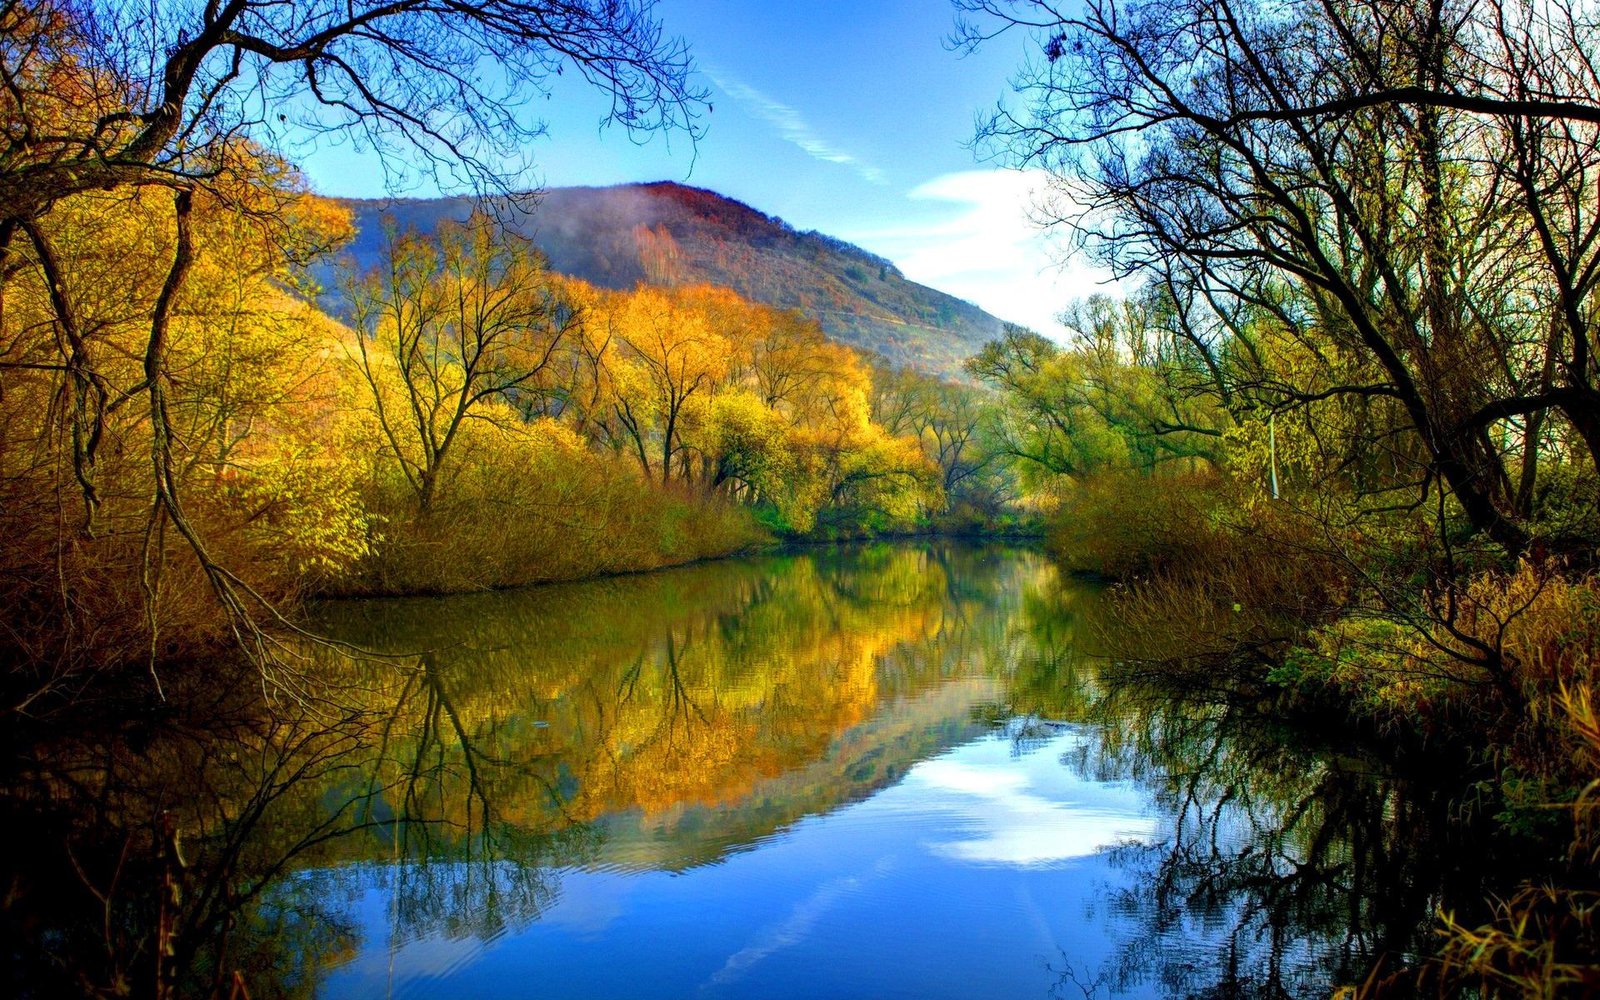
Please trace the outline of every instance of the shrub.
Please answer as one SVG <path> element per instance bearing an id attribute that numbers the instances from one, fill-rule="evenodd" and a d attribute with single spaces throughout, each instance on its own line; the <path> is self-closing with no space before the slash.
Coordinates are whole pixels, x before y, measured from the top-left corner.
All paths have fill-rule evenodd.
<path id="1" fill-rule="evenodd" d="M 439 593 L 494 589 L 658 568 L 747 550 L 769 539 L 749 511 L 718 498 L 648 483 L 625 461 L 591 451 L 569 431 L 545 420 L 531 425 L 483 425 L 466 441 L 434 503 L 424 511 L 398 470 L 377 464 L 367 490 L 367 504 L 379 529 L 369 553 L 350 573 L 323 578 L 320 587 L 323 593 L 345 595 Z"/>
<path id="2" fill-rule="evenodd" d="M 101 499 L 92 532 L 82 531 L 82 500 L 47 467 L 36 475 L 0 476 L 0 605 L 6 609 L 0 652 L 15 699 L 29 701 L 52 692 L 70 697 L 93 675 L 203 655 L 233 640 L 231 622 L 194 552 L 169 519 L 152 519 L 147 455 L 132 449 L 103 461 L 97 473 Z M 301 591 L 302 574 L 312 567 L 324 573 L 345 567 L 359 555 L 366 522 L 335 462 L 303 451 L 288 457 L 257 451 L 248 465 L 242 460 L 221 476 L 195 467 L 182 486 L 183 513 L 210 557 L 271 604 L 287 607 Z M 266 608 L 248 602 L 243 611 L 266 620 Z"/>
<path id="3" fill-rule="evenodd" d="M 1224 482 L 1215 473 L 1152 477 L 1131 472 L 1105 473 L 1083 479 L 1063 494 L 1046 537 L 1051 552 L 1070 569 L 1095 573 L 1112 579 L 1127 580 L 1208 560 L 1225 542 L 1212 514 L 1224 501 Z"/>
<path id="4" fill-rule="evenodd" d="M 1477 718 L 1479 726 L 1496 733 L 1523 763 L 1544 770 L 1556 759 L 1570 759 L 1576 751 L 1558 704 L 1563 692 L 1592 688 L 1595 657 L 1600 651 L 1600 586 L 1593 575 L 1567 575 L 1559 567 L 1523 561 L 1514 570 L 1481 572 L 1460 584 L 1446 581 L 1429 588 L 1415 605 L 1353 612 L 1312 632 L 1298 661 L 1309 678 L 1334 686 L 1364 714 L 1418 728 L 1441 716 Z"/>

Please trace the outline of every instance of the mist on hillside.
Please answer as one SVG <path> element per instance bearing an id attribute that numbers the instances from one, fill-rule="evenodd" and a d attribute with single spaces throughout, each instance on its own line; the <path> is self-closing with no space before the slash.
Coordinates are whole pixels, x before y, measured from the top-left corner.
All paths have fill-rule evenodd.
<path id="1" fill-rule="evenodd" d="M 906 279 L 893 262 L 823 233 L 800 231 L 749 206 L 707 190 L 664 182 L 603 188 L 551 188 L 526 207 L 506 211 L 506 220 L 544 252 L 552 269 L 606 288 L 627 289 L 642 283 L 667 286 L 706 283 L 726 286 L 759 303 L 798 310 L 818 322 L 831 338 L 881 356 L 893 365 L 959 377 L 963 360 L 1001 332 L 1001 321 L 970 303 Z M 359 233 L 345 255 L 363 270 L 377 260 L 387 224 L 428 233 L 445 220 L 465 220 L 474 204 L 468 199 L 350 201 Z"/>

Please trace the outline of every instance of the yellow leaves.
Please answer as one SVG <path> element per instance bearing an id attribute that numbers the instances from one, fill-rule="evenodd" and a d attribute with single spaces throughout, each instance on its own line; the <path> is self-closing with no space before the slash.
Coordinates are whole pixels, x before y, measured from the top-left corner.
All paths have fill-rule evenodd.
<path id="1" fill-rule="evenodd" d="M 463 425 L 457 463 L 486 466 L 507 475 L 519 470 L 528 472 L 558 461 L 581 461 L 586 457 L 587 446 L 575 432 L 553 419 L 543 418 L 527 421 L 513 408 L 502 403 L 481 405 L 473 420 Z M 506 483 L 507 491 L 514 489 L 514 484 Z"/>
<path id="2" fill-rule="evenodd" d="M 505 759 L 530 760 L 530 767 L 495 770 L 506 781 L 537 781 L 559 770 L 567 796 L 557 806 L 546 793 L 498 795 L 506 819 L 533 827 L 549 821 L 555 807 L 569 820 L 640 811 L 650 824 L 670 824 L 692 805 L 736 804 L 769 779 L 817 768 L 860 757 L 825 753 L 887 699 L 905 698 L 948 678 L 949 664 L 933 656 L 907 659 L 896 651 L 949 638 L 952 592 L 939 558 L 925 550 L 887 546 L 842 581 L 836 569 L 798 558 L 778 573 L 752 566 L 705 566 L 661 576 L 535 590 L 496 597 L 492 603 L 518 608 L 520 613 L 483 616 L 466 607 L 462 621 L 397 612 L 377 644 L 369 633 L 344 637 L 395 653 L 438 649 L 435 666 L 454 713 L 470 732 L 497 734 L 478 747 Z M 372 703 L 392 712 L 402 676 L 391 661 L 372 673 Z M 983 673 L 970 655 L 958 666 Z M 407 712 L 423 712 L 425 702 L 405 705 Z M 597 618 L 612 623 L 607 629 L 592 628 Z"/>
<path id="3" fill-rule="evenodd" d="M 1600 659 L 1600 583 L 1592 576 L 1575 577 L 1522 560 L 1512 574 L 1486 573 L 1471 580 L 1466 587 L 1464 629 L 1486 641 L 1498 641 L 1525 688 L 1550 693 L 1558 687 L 1593 684 L 1592 665 Z"/>
<path id="4" fill-rule="evenodd" d="M 922 510 L 942 507 L 942 496 L 938 481 L 938 471 L 916 439 L 908 437 L 890 437 L 875 428 L 856 442 L 856 446 L 842 457 L 834 494 L 847 491 L 857 505 L 899 521 L 913 521 Z"/>
<path id="5" fill-rule="evenodd" d="M 634 457 L 644 474 L 655 481 L 686 483 L 775 507 L 792 529 L 809 531 L 822 507 L 865 500 L 883 516 L 910 518 L 938 503 L 928 464 L 915 438 L 891 443 L 871 419 L 872 379 L 864 362 L 853 350 L 828 340 L 816 325 L 797 315 L 748 302 L 729 289 L 700 286 L 670 289 L 641 287 L 629 292 L 605 292 L 574 283 L 570 293 L 582 322 L 566 398 L 571 401 L 572 422 L 603 444 Z"/>
<path id="6" fill-rule="evenodd" d="M 437 503 L 466 430 L 475 422 L 507 425 L 536 415 L 561 393 L 557 383 L 564 366 L 555 361 L 576 321 L 570 303 L 561 296 L 566 284 L 550 280 L 538 253 L 484 215 L 475 212 L 464 224 L 443 224 L 436 239 L 391 234 L 383 261 L 366 275 L 348 282 L 356 333 L 350 366 L 364 384 L 378 430 L 378 448 L 394 460 L 414 495 L 418 513 L 426 513 Z"/>
<path id="7" fill-rule="evenodd" d="M 733 347 L 724 333 L 723 317 L 728 305 L 726 298 L 702 287 L 671 291 L 642 287 L 623 297 L 617 312 L 616 332 L 627 348 L 626 356 L 641 373 L 659 412 L 670 414 L 695 392 L 707 392 L 726 375 Z"/>
<path id="8" fill-rule="evenodd" d="M 268 277 L 287 282 L 295 269 L 346 243 L 355 235 L 350 211 L 337 202 L 311 194 L 297 168 L 269 152 L 242 142 L 218 148 L 225 167 L 212 182 L 197 192 L 196 242 L 210 251 L 197 262 L 201 268 L 211 265 L 216 273 L 210 280 L 226 280 L 227 276 Z"/>
<path id="9" fill-rule="evenodd" d="M 770 491 L 778 489 L 795 474 L 795 456 L 789 440 L 790 423 L 753 392 L 737 389 L 716 395 L 706 409 L 703 431 L 695 446 L 706 455 L 715 457 L 718 467 L 717 475 L 724 479 L 737 478 L 759 489 Z"/>
<path id="10" fill-rule="evenodd" d="M 248 471 L 228 479 L 232 500 L 245 515 L 246 529 L 296 575 L 327 579 L 337 576 L 370 553 L 369 543 L 375 526 L 363 503 L 358 487 L 362 477 L 359 461 L 342 452 L 317 444 L 286 440 L 255 459 Z"/>
<path id="11" fill-rule="evenodd" d="M 1592 665 L 1600 655 L 1600 584 L 1591 576 L 1570 576 L 1556 568 L 1523 561 L 1511 572 L 1484 572 L 1448 590 L 1431 590 L 1422 597 L 1428 612 L 1400 622 L 1374 617 L 1347 617 L 1313 632 L 1310 645 L 1328 666 L 1328 680 L 1368 699 L 1377 710 L 1416 716 L 1488 685 L 1517 692 L 1526 701 L 1528 717 L 1552 732 L 1564 733 L 1575 763 L 1593 751 L 1581 695 L 1594 685 Z"/>
<path id="12" fill-rule="evenodd" d="M 1270 470 L 1275 443 L 1280 471 L 1292 467 L 1288 457 L 1296 451 L 1290 444 L 1298 437 L 1293 433 L 1275 434 L 1276 429 L 1264 414 L 1257 419 L 1242 421 L 1224 431 L 1226 462 L 1240 488 L 1242 501 L 1251 509 L 1271 500 Z M 1281 423 L 1287 429 L 1289 420 Z"/>
<path id="13" fill-rule="evenodd" d="M 1439 933 L 1445 940 L 1435 961 L 1441 994 L 1465 987 L 1490 996 L 1550 997 L 1588 995 L 1597 981 L 1591 952 L 1595 944 L 1594 916 L 1600 905 L 1600 893 L 1550 884 L 1527 883 L 1507 899 L 1495 901 L 1491 921 L 1471 928 L 1449 911 L 1441 912 Z"/>

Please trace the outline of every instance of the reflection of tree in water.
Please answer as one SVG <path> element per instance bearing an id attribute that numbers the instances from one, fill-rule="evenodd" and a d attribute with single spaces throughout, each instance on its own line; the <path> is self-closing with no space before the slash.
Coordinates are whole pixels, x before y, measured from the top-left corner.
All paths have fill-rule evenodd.
<path id="1" fill-rule="evenodd" d="M 1081 773 L 1099 780 L 1134 779 L 1150 790 L 1167 822 L 1160 838 L 1113 849 L 1112 863 L 1133 877 L 1107 903 L 1110 918 L 1129 929 L 1117 959 L 1105 969 L 1074 968 L 1068 955 L 1055 964 L 1057 997 L 1100 996 L 1155 988 L 1166 995 L 1186 997 L 1323 997 L 1338 985 L 1362 982 L 1376 962 L 1400 959 L 1426 946 L 1433 916 L 1439 908 L 1482 900 L 1487 843 L 1471 843 L 1472 831 L 1452 817 L 1448 789 L 1374 764 L 1362 756 L 1311 745 L 1307 738 L 1260 716 L 1252 706 L 1225 697 L 1199 699 L 1132 683 L 1117 684 L 1099 708 L 1109 723 L 1066 761 Z"/>
<path id="2" fill-rule="evenodd" d="M 534 922 L 559 899 L 558 869 L 577 864 L 594 852 L 594 832 L 586 827 L 572 827 L 537 836 L 514 830 L 485 838 L 486 844 L 462 858 L 418 853 L 405 860 L 366 869 L 372 880 L 361 887 L 376 890 L 391 901 L 390 947 L 438 935 L 454 939 L 473 937 L 488 940 Z M 313 881 L 329 873 L 318 871 L 308 875 Z"/>
<path id="3" fill-rule="evenodd" d="M 378 728 L 378 744 L 360 765 L 367 782 L 343 807 L 359 818 L 358 828 L 369 832 L 354 860 L 387 857 L 387 863 L 320 867 L 303 871 L 283 883 L 284 898 L 275 889 L 259 912 L 269 921 L 290 901 L 300 898 L 347 899 L 362 891 L 375 890 L 389 899 L 391 947 L 434 935 L 488 938 L 532 922 L 559 897 L 559 882 L 553 871 L 592 859 L 600 833 L 561 814 L 561 792 L 544 780 L 536 765 L 549 754 L 506 753 L 497 725 L 473 725 L 463 719 L 435 657 L 427 653 L 407 676 L 392 710 Z M 513 788 L 523 795 L 530 780 L 549 806 L 549 822 L 533 827 L 527 823 L 527 809 L 505 809 L 501 793 Z"/>
<path id="4" fill-rule="evenodd" d="M 504 763 L 456 722 L 448 691 L 421 672 L 414 685 L 424 725 L 410 729 L 410 700 L 399 700 L 387 713 L 296 702 L 261 704 L 258 685 L 219 669 L 186 680 L 163 717 L 130 723 L 75 717 L 70 728 L 18 737 L 26 750 L 11 758 L 0 818 L 14 834 L 4 928 L 12 949 L 13 996 L 128 994 L 150 996 L 298 996 L 312 994 L 326 969 L 358 948 L 357 923 L 345 908 L 361 886 L 361 874 L 350 862 L 387 855 L 400 934 L 485 933 L 532 918 L 554 898 L 549 866 L 571 864 L 593 853 L 592 835 L 579 825 L 555 831 L 511 827 L 501 821 L 486 771 Z M 122 721 L 127 706 L 106 706 Z"/>
<path id="5" fill-rule="evenodd" d="M 738 824 L 732 812 L 760 786 L 825 758 L 836 739 L 893 706 L 954 678 L 1006 676 L 1014 591 L 1048 572 L 1043 561 L 1012 554 L 999 558 L 968 547 L 884 545 L 691 568 L 647 577 L 445 602 L 395 602 L 336 608 L 330 626 L 353 642 L 381 649 L 435 648 L 464 720 L 496 724 L 506 743 L 562 749 L 528 765 L 528 792 L 502 790 L 502 802 L 543 801 L 534 779 L 559 792 L 564 815 L 581 821 L 633 816 L 635 825 L 664 834 L 690 810 L 706 821 Z M 764 819 L 758 826 L 727 830 L 727 837 L 749 840 L 773 829 Z M 675 862 L 655 854 L 647 860 L 676 867 L 699 862 L 693 853 Z"/>
<path id="6" fill-rule="evenodd" d="M 534 920 L 558 898 L 560 869 L 597 862 L 676 869 L 715 860 L 795 820 L 869 793 L 966 731 L 938 699 L 902 719 L 884 707 L 915 702 L 951 679 L 1007 679 L 1018 674 L 1017 596 L 1052 575 L 1039 559 L 953 548 L 880 546 L 853 556 L 828 552 L 515 595 L 346 607 L 345 637 L 372 648 L 431 652 L 370 663 L 310 652 L 315 702 L 263 699 L 256 679 L 217 667 L 181 673 L 165 707 L 107 705 L 99 718 L 83 710 L 61 729 L 14 734 L 11 774 L 0 785 L 0 820 L 18 832 L 4 913 L 14 994 L 234 995 L 235 975 L 254 998 L 312 995 L 325 974 L 366 946 L 352 903 L 367 897 L 389 902 L 390 948 L 433 935 L 488 938 Z M 627 856 L 617 855 L 616 835 L 632 837 Z"/>

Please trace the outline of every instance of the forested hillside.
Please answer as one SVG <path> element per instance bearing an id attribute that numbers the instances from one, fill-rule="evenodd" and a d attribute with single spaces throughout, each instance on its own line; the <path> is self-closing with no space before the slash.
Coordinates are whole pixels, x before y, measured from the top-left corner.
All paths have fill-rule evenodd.
<path id="1" fill-rule="evenodd" d="M 746 205 L 710 191 L 664 182 L 603 188 L 585 187 L 556 188 L 545 192 L 532 212 L 508 213 L 516 227 L 548 255 L 551 269 L 610 289 L 630 289 L 641 283 L 668 286 L 710 284 L 727 287 L 760 304 L 799 310 L 818 322 L 830 338 L 883 356 L 893 364 L 946 375 L 959 374 L 962 362 L 1001 332 L 1001 321 L 970 303 L 906 279 L 891 262 L 835 238 L 814 231 L 801 232 Z M 361 200 L 348 202 L 359 233 L 346 253 L 363 268 L 376 261 L 383 244 L 386 217 L 400 230 L 431 232 L 443 220 L 464 221 L 473 207 L 469 199 Z"/>

